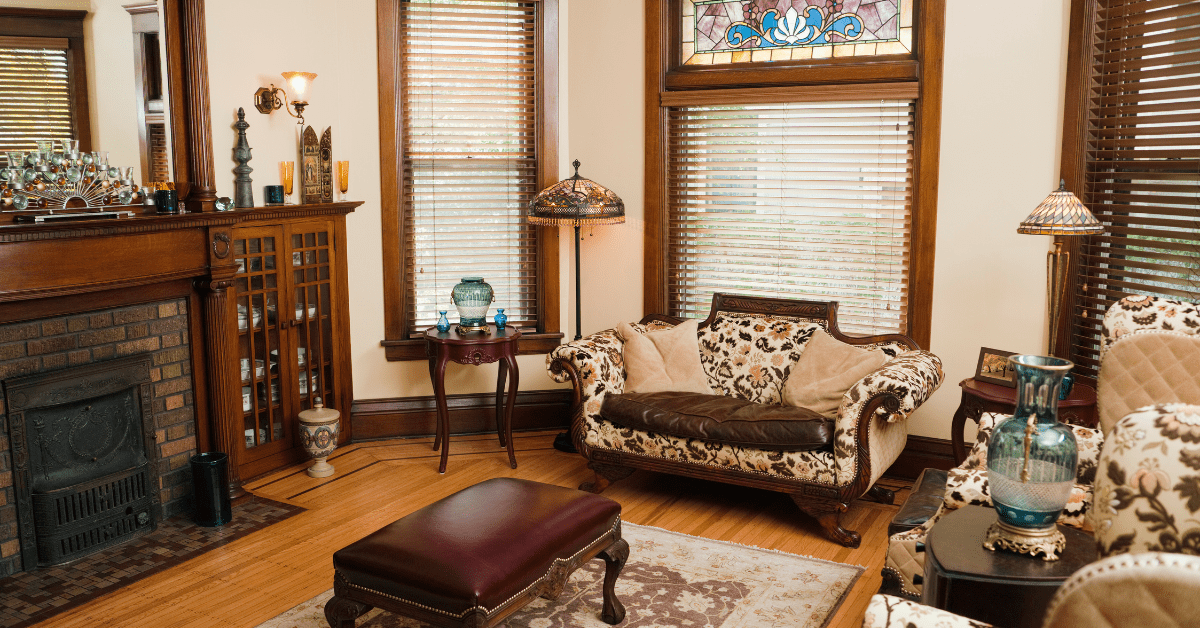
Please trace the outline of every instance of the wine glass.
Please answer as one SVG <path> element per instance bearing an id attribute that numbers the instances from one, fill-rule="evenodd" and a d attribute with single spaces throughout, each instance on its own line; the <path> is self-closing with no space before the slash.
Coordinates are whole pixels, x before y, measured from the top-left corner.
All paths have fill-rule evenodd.
<path id="1" fill-rule="evenodd" d="M 341 201 L 346 201 L 346 194 L 348 189 L 349 163 L 348 161 L 337 161 L 337 170 L 339 187 L 341 194 Z"/>
<path id="2" fill-rule="evenodd" d="M 284 189 L 285 199 L 285 204 L 290 204 L 290 198 L 293 192 L 294 162 L 286 161 L 280 162 L 282 171 L 282 184 Z"/>

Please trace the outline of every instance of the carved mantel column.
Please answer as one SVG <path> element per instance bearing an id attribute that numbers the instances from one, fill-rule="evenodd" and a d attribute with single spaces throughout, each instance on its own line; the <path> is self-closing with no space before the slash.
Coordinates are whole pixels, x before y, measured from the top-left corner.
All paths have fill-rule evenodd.
<path id="1" fill-rule="evenodd" d="M 207 370 L 210 431 L 215 449 L 228 455 L 230 497 L 235 498 L 245 495 L 239 470 L 241 453 L 244 447 L 244 434 L 238 429 L 242 422 L 240 387 L 238 376 L 236 346 L 236 305 L 230 295 L 237 269 L 231 262 L 232 243 L 229 228 L 210 229 L 211 256 L 218 265 L 213 264 L 210 277 L 197 280 L 197 286 L 203 295 L 204 305 L 205 356 Z"/>

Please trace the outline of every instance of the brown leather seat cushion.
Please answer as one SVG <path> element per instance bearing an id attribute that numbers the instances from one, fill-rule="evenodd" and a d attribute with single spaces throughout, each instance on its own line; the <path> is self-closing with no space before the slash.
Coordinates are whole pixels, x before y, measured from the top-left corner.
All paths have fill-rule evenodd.
<path id="1" fill-rule="evenodd" d="M 512 478 L 496 478 L 475 485 L 421 509 L 334 553 L 334 568 L 352 584 L 456 615 L 478 606 L 491 611 L 544 576 L 556 558 L 569 558 L 613 528 L 620 514 L 621 505 L 605 497 L 571 489 Z"/>
<path id="2" fill-rule="evenodd" d="M 684 438 L 692 438 L 741 446 L 782 451 L 809 451 L 828 447 L 832 441 L 834 429 L 832 420 L 808 409 L 790 406 L 763 404 L 725 396 L 683 392 L 659 392 L 655 393 L 631 393 L 606 396 L 600 411 L 602 417 L 620 426 Z"/>

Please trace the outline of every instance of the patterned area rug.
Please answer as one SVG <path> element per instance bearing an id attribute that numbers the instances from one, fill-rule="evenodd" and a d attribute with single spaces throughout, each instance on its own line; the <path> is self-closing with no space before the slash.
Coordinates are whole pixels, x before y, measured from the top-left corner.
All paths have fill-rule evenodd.
<path id="1" fill-rule="evenodd" d="M 686 535 L 625 522 L 622 535 L 630 543 L 630 557 L 617 583 L 617 595 L 628 611 L 621 628 L 660 626 L 707 628 L 766 628 L 783 627 L 822 628 L 834 613 L 864 568 Z M 511 616 L 504 625 L 508 628 L 608 628 L 600 619 L 604 563 L 597 558 L 575 572 L 556 602 L 539 598 Z M 327 628 L 323 613 L 324 603 L 332 596 L 332 589 L 261 625 L 257 628 Z M 357 628 L 423 628 L 425 624 L 374 609 L 356 622 Z"/>

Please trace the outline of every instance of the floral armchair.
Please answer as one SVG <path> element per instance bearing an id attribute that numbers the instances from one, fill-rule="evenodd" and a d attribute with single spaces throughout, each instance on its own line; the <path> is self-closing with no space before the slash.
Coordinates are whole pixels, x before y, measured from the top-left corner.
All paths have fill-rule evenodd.
<path id="1" fill-rule="evenodd" d="M 1097 477 L 1101 447 L 1105 442 L 1104 434 L 1120 419 L 1136 408 L 1150 403 L 1170 401 L 1200 402 L 1200 378 L 1196 374 L 1196 365 L 1200 363 L 1200 314 L 1194 304 L 1155 297 L 1138 296 L 1125 298 L 1110 307 L 1105 316 L 1101 336 L 1100 367 L 1097 382 L 1099 429 L 1072 426 L 1080 449 L 1076 483 L 1059 522 L 1086 530 L 1093 529 L 1087 514 L 1093 502 L 1093 484 Z M 896 591 L 911 599 L 919 599 L 924 561 L 924 540 L 926 533 L 946 513 L 967 504 L 992 506 L 987 487 L 986 455 L 991 430 L 1005 415 L 988 414 L 981 418 L 974 446 L 964 463 L 949 472 L 942 504 L 937 513 L 921 526 L 890 536 L 884 570 L 885 590 Z"/>
<path id="2" fill-rule="evenodd" d="M 834 424 L 834 440 L 828 447 L 811 451 L 778 451 L 667 435 L 623 427 L 606 420 L 600 413 L 605 396 L 624 391 L 623 342 L 614 330 L 606 330 L 558 347 L 547 358 L 552 378 L 574 384 L 574 410 L 571 429 L 573 443 L 595 473 L 595 480 L 579 487 L 596 493 L 640 468 L 786 492 L 801 509 L 818 520 L 829 538 L 852 548 L 860 543 L 859 535 L 840 526 L 841 515 L 855 499 L 867 493 L 890 504 L 891 492 L 872 485 L 901 453 L 908 435 L 903 420 L 934 392 L 944 379 L 940 360 L 903 335 L 849 337 L 837 330 L 837 303 L 736 296 L 716 293 L 710 314 L 698 327 L 701 361 L 712 389 L 719 394 L 765 404 L 780 404 L 784 381 L 815 330 L 822 329 L 839 340 L 885 353 L 889 359 L 881 368 L 863 378 L 845 394 Z M 654 314 L 633 327 L 640 333 L 673 326 L 681 320 Z"/>

